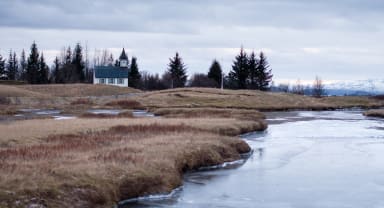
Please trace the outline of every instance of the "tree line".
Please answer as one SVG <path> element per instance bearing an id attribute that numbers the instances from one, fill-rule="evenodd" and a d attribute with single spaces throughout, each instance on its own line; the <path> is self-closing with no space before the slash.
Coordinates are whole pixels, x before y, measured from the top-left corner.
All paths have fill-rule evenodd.
<path id="1" fill-rule="evenodd" d="M 83 83 L 90 82 L 92 77 L 93 77 L 91 72 L 84 62 L 82 46 L 78 43 L 73 51 L 68 47 L 63 54 L 61 58 L 56 57 L 51 68 L 46 63 L 43 52 L 40 53 L 38 49 L 37 45 L 34 41 L 31 46 L 29 56 L 27 57 L 23 49 L 19 60 L 15 52 L 10 51 L 7 62 L 0 54 L 0 80 L 8 80 L 23 81 L 30 84 L 66 83 Z"/>
<path id="2" fill-rule="evenodd" d="M 179 53 L 176 53 L 174 57 L 170 58 L 167 68 L 161 76 L 157 74 L 153 74 L 143 71 L 139 71 L 139 69 L 136 57 L 132 57 L 129 66 L 130 70 L 129 77 L 129 83 L 130 87 L 139 88 L 145 90 L 155 90 L 182 87 L 223 87 L 233 89 L 249 89 L 268 90 L 272 79 L 272 74 L 265 55 L 262 51 L 256 55 L 253 51 L 249 56 L 242 47 L 240 52 L 235 58 L 230 72 L 225 76 L 219 62 L 214 59 L 207 73 L 201 73 L 193 74 L 188 81 L 187 67 Z M 43 52 L 39 52 L 37 45 L 34 41 L 31 46 L 28 57 L 23 49 L 19 59 L 14 51 L 10 50 L 8 59 L 6 61 L 0 54 L 0 80 L 17 80 L 32 84 L 65 83 L 92 83 L 94 66 L 119 64 L 115 61 L 112 54 L 105 50 L 101 54 L 96 54 L 92 65 L 88 59 L 88 49 L 84 50 L 80 43 L 76 44 L 73 51 L 70 46 L 63 48 L 60 55 L 56 56 L 50 68 L 45 61 Z"/>
<path id="3" fill-rule="evenodd" d="M 151 74 L 145 71 L 139 71 L 139 69 L 136 56 L 132 58 L 129 64 L 130 71 L 128 79 L 130 87 L 139 88 L 145 90 L 156 90 L 181 87 L 223 87 L 233 89 L 249 89 L 268 90 L 270 86 L 272 75 L 265 55 L 262 51 L 257 55 L 253 52 L 248 56 L 242 47 L 240 52 L 235 58 L 230 72 L 225 76 L 220 64 L 215 58 L 209 68 L 207 73 L 201 73 L 193 74 L 188 81 L 187 67 L 179 53 L 176 52 L 175 56 L 169 59 L 169 63 L 167 69 L 161 76 L 157 74 Z M 32 84 L 65 83 L 93 83 L 93 71 L 95 66 L 108 65 L 117 65 L 118 63 L 107 50 L 103 50 L 101 54 L 94 54 L 93 66 L 88 59 L 88 51 L 86 47 L 85 52 L 80 43 L 76 44 L 73 51 L 70 46 L 63 48 L 60 55 L 56 56 L 51 67 L 48 66 L 45 60 L 43 52 L 39 52 L 37 45 L 34 41 L 31 46 L 28 58 L 23 50 L 19 59 L 14 51 L 10 50 L 8 61 L 0 55 L 0 80 L 17 80 Z"/>
<path id="4" fill-rule="evenodd" d="M 277 85 L 276 85 L 272 83 L 271 86 L 271 91 L 275 92 L 279 92 L 290 93 L 300 95 L 308 95 L 319 98 L 327 95 L 322 79 L 318 76 L 316 76 L 314 81 L 312 85 L 308 85 L 304 86 L 301 82 L 299 78 L 295 84 L 291 85 L 288 83 L 281 83 Z"/>
<path id="5" fill-rule="evenodd" d="M 242 47 L 239 53 L 233 62 L 232 69 L 227 75 L 223 74 L 222 68 L 219 62 L 215 59 L 212 63 L 207 73 L 199 73 L 193 74 L 189 80 L 187 80 L 187 68 L 178 52 L 177 54 L 169 60 L 168 68 L 161 77 L 158 74 L 152 75 L 148 73 L 143 73 L 142 80 L 142 88 L 146 90 L 155 90 L 188 86 L 191 87 L 221 87 L 233 89 L 252 89 L 265 91 L 270 89 L 271 82 L 273 76 L 265 54 L 261 51 L 258 55 L 253 51 L 249 56 Z"/>
<path id="6" fill-rule="evenodd" d="M 326 94 L 322 81 L 319 77 L 316 77 L 312 87 L 308 86 L 304 87 L 299 80 L 292 87 L 287 84 L 280 84 L 276 87 L 272 82 L 272 73 L 266 57 L 262 51 L 258 55 L 253 51 L 248 55 L 242 46 L 239 53 L 234 60 L 230 72 L 225 75 L 219 62 L 215 58 L 206 73 L 195 73 L 188 80 L 187 67 L 179 53 L 176 52 L 174 57 L 169 58 L 169 63 L 165 72 L 161 75 L 139 70 L 138 62 L 136 57 L 132 57 L 128 64 L 130 70 L 128 77 L 130 87 L 146 90 L 158 90 L 182 87 L 208 87 L 236 89 L 244 89 L 269 90 L 280 92 L 288 92 L 303 95 L 312 95 L 316 97 L 320 97 Z M 95 50 L 95 55 L 92 64 L 88 58 L 88 50 L 86 46 L 85 51 L 79 42 L 75 46 L 73 51 L 70 46 L 63 48 L 60 55 L 56 56 L 51 67 L 46 64 L 43 52 L 39 53 L 36 42 L 33 42 L 30 49 L 30 53 L 27 58 L 25 51 L 23 50 L 19 59 L 15 52 L 10 50 L 8 60 L 4 59 L 0 53 L 0 80 L 17 80 L 32 84 L 63 83 L 92 83 L 94 67 L 99 66 L 118 65 L 118 60 L 114 60 L 113 54 L 106 49 L 100 52 Z"/>

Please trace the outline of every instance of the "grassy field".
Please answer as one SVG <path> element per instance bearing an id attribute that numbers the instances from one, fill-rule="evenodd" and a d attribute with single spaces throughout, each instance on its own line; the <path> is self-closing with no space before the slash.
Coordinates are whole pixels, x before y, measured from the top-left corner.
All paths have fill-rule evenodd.
<path id="1" fill-rule="evenodd" d="M 152 112 L 162 108 L 175 109 L 196 109 L 194 108 L 207 109 L 217 108 L 224 109 L 242 109 L 266 111 L 299 109 L 322 110 L 355 107 L 371 108 L 383 106 L 384 100 L 366 97 L 355 97 L 351 96 L 343 97 L 332 97 L 316 98 L 286 93 L 280 93 L 264 92 L 252 90 L 224 90 L 209 88 L 183 88 L 142 93 L 137 90 L 129 88 L 124 88 L 101 85 L 79 84 L 70 84 L 66 85 L 0 85 L 0 106 L 6 111 L 0 114 L 8 114 L 14 110 L 8 104 L 16 105 L 16 107 L 32 107 L 55 108 L 69 110 L 75 108 L 89 108 L 93 107 L 150 109 Z M 126 96 L 134 92 L 136 96 Z M 164 112 L 158 112 L 164 115 Z"/>
<path id="2" fill-rule="evenodd" d="M 238 120 L 233 118 L 169 119 L 141 119 L 125 118 L 123 119 L 83 119 L 54 121 L 47 119 L 36 121 L 35 120 L 19 121 L 13 123 L 0 125 L 0 207 L 22 207 L 36 205 L 43 205 L 49 207 L 110 207 L 120 200 L 150 194 L 168 192 L 182 184 L 182 172 L 199 167 L 240 159 L 240 154 L 250 151 L 249 146 L 239 138 L 232 136 L 247 132 L 267 128 L 262 122 Z"/>
<path id="3" fill-rule="evenodd" d="M 57 97 L 73 97 L 96 96 L 106 96 L 123 94 L 140 92 L 141 91 L 131 88 L 125 88 L 103 85 L 81 84 L 53 84 L 49 85 L 0 85 L 0 97 L 34 97 L 38 98 Z"/>
<path id="4" fill-rule="evenodd" d="M 88 108 L 95 107 L 104 106 L 105 103 L 120 99 L 121 97 L 126 98 L 128 94 L 136 93 L 140 93 L 140 90 L 130 88 L 126 88 L 102 85 L 80 84 L 55 84 L 51 85 L 0 85 L 0 115 L 6 115 L 13 112 L 16 113 L 17 109 L 26 108 L 51 108 L 60 109 L 68 111 L 73 111 L 77 113 L 79 108 L 90 109 Z M 112 104 L 109 108 L 113 108 Z"/>
<path id="5" fill-rule="evenodd" d="M 266 111 L 281 110 L 304 109 L 320 110 L 355 107 L 361 107 L 368 108 L 382 106 L 384 105 L 384 101 L 367 97 L 332 97 L 316 98 L 305 96 L 283 93 L 278 93 L 244 90 L 226 90 L 202 88 L 187 88 L 183 89 L 178 89 L 159 91 L 146 93 L 136 99 L 146 107 L 155 109 L 164 108 L 224 108 L 249 109 Z"/>

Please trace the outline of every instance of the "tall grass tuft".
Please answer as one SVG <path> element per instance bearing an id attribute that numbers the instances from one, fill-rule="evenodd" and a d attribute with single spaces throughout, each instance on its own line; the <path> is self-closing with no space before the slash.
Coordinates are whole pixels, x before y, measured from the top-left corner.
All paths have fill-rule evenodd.
<path id="1" fill-rule="evenodd" d="M 139 102 L 135 100 L 115 100 L 117 101 L 112 101 L 105 104 L 107 106 L 111 106 L 118 107 L 126 109 L 138 109 L 142 110 L 146 108 Z"/>

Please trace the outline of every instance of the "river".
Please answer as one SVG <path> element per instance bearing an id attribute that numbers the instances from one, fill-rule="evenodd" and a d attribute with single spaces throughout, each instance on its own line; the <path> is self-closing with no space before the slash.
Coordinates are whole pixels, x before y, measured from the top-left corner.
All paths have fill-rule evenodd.
<path id="1" fill-rule="evenodd" d="M 128 204 L 127 207 L 200 207 L 235 208 L 239 207 L 260 208 L 325 208 L 329 207 L 340 208 L 384 207 L 384 120 L 363 117 L 360 110 L 344 111 L 305 112 L 307 111 L 267 113 L 269 127 L 266 132 L 245 135 L 244 138 L 254 150 L 254 154 L 242 165 L 236 168 L 195 172 L 186 174 L 184 184 L 182 188 L 164 199 L 145 198 L 133 204 Z"/>

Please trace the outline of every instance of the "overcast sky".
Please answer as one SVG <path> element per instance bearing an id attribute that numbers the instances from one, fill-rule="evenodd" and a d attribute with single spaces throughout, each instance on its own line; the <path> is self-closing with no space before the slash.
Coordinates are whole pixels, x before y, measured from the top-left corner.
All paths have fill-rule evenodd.
<path id="1" fill-rule="evenodd" d="M 168 58 L 179 52 L 188 68 L 188 73 L 206 72 L 215 57 L 222 65 L 225 72 L 229 72 L 233 60 L 242 44 L 247 51 L 264 51 L 270 63 L 276 81 L 289 80 L 313 80 L 317 74 L 324 80 L 350 80 L 376 78 L 384 78 L 384 0 L 222 0 L 68 0 L 64 1 L 52 0 L 0 0 L 0 53 L 7 58 L 9 49 L 15 50 L 19 55 L 23 47 L 29 54 L 29 48 L 34 39 L 50 63 L 64 46 L 73 46 L 79 41 L 83 46 L 87 43 L 90 52 L 103 48 L 109 48 L 117 58 L 122 47 L 126 48 L 130 56 L 137 56 L 140 69 L 154 73 L 163 73 L 167 66 Z"/>

